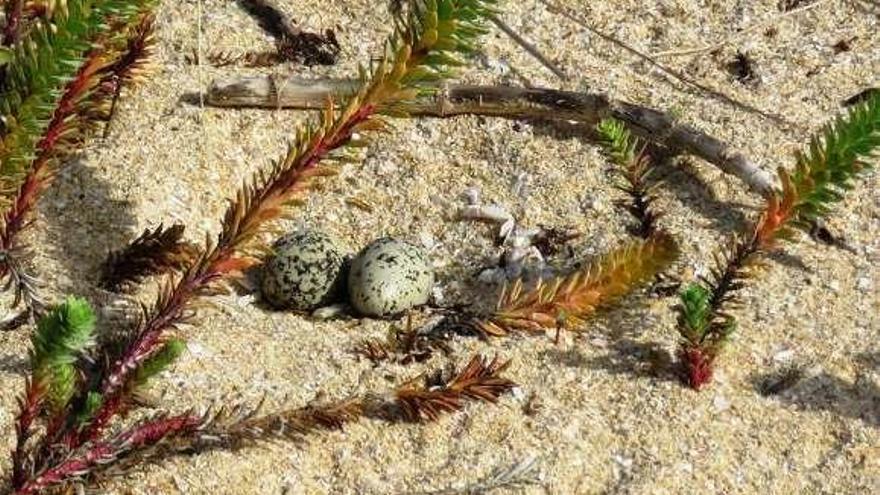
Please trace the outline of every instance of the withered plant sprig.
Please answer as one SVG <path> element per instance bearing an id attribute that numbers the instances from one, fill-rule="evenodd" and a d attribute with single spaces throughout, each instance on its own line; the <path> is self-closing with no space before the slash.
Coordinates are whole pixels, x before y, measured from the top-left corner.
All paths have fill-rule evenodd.
<path id="1" fill-rule="evenodd" d="M 254 239 L 271 221 L 284 216 L 286 207 L 299 201 L 317 177 L 333 174 L 334 168 L 321 162 L 343 162 L 353 160 L 351 150 L 365 144 L 363 133 L 387 130 L 386 117 L 401 114 L 396 102 L 414 98 L 422 92 L 433 91 L 423 85 L 446 77 L 450 68 L 462 63 L 458 55 L 473 51 L 472 43 L 483 32 L 482 21 L 492 10 L 495 0 L 425 0 L 416 3 L 405 17 L 397 20 L 395 33 L 386 45 L 384 56 L 371 73 L 362 68 L 362 88 L 341 107 L 329 102 L 319 121 L 300 128 L 287 154 L 267 171 L 259 173 L 239 190 L 226 212 L 220 233 L 214 241 L 208 240 L 205 247 L 180 275 L 171 279 L 161 291 L 155 304 L 146 310 L 142 320 L 118 354 L 97 357 L 111 364 L 93 382 L 100 383 L 94 388 L 81 387 L 68 417 L 77 421 L 67 421 L 38 447 L 32 477 L 15 483 L 13 489 L 26 493 L 79 476 L 97 464 L 113 460 L 112 449 L 120 444 L 104 434 L 110 421 L 125 410 L 143 369 L 172 342 L 169 331 L 187 321 L 199 301 L 221 289 L 219 282 L 239 273 L 256 262 L 255 254 L 265 247 Z M 181 433 L 178 424 L 165 423 L 140 425 L 122 432 L 124 448 L 141 449 Z M 454 392 L 484 399 L 493 387 L 483 388 L 478 381 Z M 420 413 L 424 410 L 416 396 L 408 411 Z M 71 457 L 38 455 L 50 451 L 70 453 Z M 426 411 L 449 410 L 454 401 L 445 406 L 434 405 Z"/>
<path id="2" fill-rule="evenodd" d="M 406 328 L 399 328 L 394 325 L 390 326 L 385 339 L 364 339 L 354 347 L 354 353 L 364 357 L 376 364 L 383 361 L 391 360 L 404 365 L 427 360 L 433 355 L 435 350 L 440 350 L 447 355 L 452 352 L 445 339 L 438 339 L 429 333 L 424 333 L 413 327 L 411 315 L 407 317 Z"/>
<path id="3" fill-rule="evenodd" d="M 183 240 L 185 225 L 175 224 L 168 228 L 161 225 L 153 230 L 147 229 L 138 237 L 123 249 L 111 253 L 103 265 L 101 281 L 103 286 L 112 290 L 118 290 L 122 287 L 136 283 L 148 276 L 165 273 L 185 268 L 197 255 L 200 248 Z"/>
<path id="4" fill-rule="evenodd" d="M 715 265 L 708 276 L 686 288 L 681 295 L 678 329 L 681 337 L 679 356 L 683 364 L 687 383 L 696 390 L 711 381 L 715 359 L 736 328 L 736 320 L 730 312 L 740 305 L 737 293 L 761 266 L 763 256 L 778 247 L 778 241 L 791 239 L 796 229 L 807 230 L 830 212 L 833 204 L 841 200 L 845 191 L 852 188 L 854 178 L 870 165 L 867 161 L 875 156 L 880 143 L 880 96 L 876 95 L 826 126 L 822 131 L 813 136 L 806 150 L 796 154 L 796 164 L 792 172 L 780 167 L 778 175 L 782 190 L 768 196 L 763 212 L 746 233 L 734 236 L 729 247 L 722 247 L 715 257 Z"/>
<path id="5" fill-rule="evenodd" d="M 654 209 L 652 204 L 655 199 L 653 191 L 657 184 L 650 182 L 650 176 L 653 170 L 653 163 L 646 149 L 646 145 L 632 135 L 623 122 L 613 118 L 608 118 L 602 120 L 597 126 L 597 131 L 602 143 L 611 159 L 618 168 L 617 172 L 622 178 L 624 183 L 617 187 L 629 196 L 629 200 L 626 204 L 626 210 L 638 221 L 638 225 L 633 229 L 633 234 L 645 239 L 655 232 L 660 214 Z"/>
<path id="6" fill-rule="evenodd" d="M 489 335 L 502 336 L 514 331 L 541 332 L 551 329 L 577 329 L 599 308 L 612 302 L 627 294 L 635 287 L 650 280 L 674 261 L 678 254 L 677 243 L 665 233 L 659 231 L 648 239 L 633 242 L 604 255 L 592 263 L 564 277 L 558 277 L 551 281 L 540 280 L 534 288 L 526 289 L 522 281 L 518 280 L 504 290 L 493 313 L 486 319 L 477 323 L 479 329 Z"/>
<path id="7" fill-rule="evenodd" d="M 392 422 L 431 422 L 463 408 L 466 402 L 495 402 L 516 384 L 501 375 L 509 363 L 474 355 L 463 369 L 452 373 L 449 379 L 438 373 L 421 385 L 410 380 L 389 393 L 362 395 L 336 402 L 319 404 L 264 414 L 262 401 L 254 407 L 241 404 L 224 407 L 213 413 L 199 414 L 190 411 L 176 415 L 158 414 L 104 440 L 85 444 L 71 453 L 56 466 L 35 477 L 17 492 L 21 494 L 35 493 L 62 482 L 74 473 L 80 476 L 100 474 L 104 470 L 120 472 L 120 466 L 130 466 L 177 452 L 192 453 L 216 448 L 237 449 L 279 439 L 298 441 L 310 434 L 323 430 L 337 430 L 363 417 Z"/>

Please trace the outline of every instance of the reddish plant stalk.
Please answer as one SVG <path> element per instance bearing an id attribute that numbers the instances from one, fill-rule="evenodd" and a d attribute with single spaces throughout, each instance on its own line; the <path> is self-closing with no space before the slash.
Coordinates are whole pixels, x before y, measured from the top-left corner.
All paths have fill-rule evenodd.
<path id="1" fill-rule="evenodd" d="M 116 62 L 109 66 L 105 66 L 105 53 L 101 50 L 93 50 L 87 57 L 76 76 L 68 83 L 43 136 L 36 146 L 37 155 L 32 164 L 10 207 L 3 215 L 3 225 L 0 229 L 0 251 L 7 252 L 15 248 L 17 236 L 26 224 L 27 217 L 33 209 L 40 195 L 51 183 L 54 177 L 50 162 L 59 155 L 60 148 L 91 116 L 82 107 L 83 100 L 88 97 L 96 101 L 116 94 L 120 84 L 132 78 L 140 65 L 148 55 L 152 30 L 152 15 L 145 15 L 137 26 L 135 35 L 129 40 L 125 50 Z M 5 263 L 0 263 L 0 279 L 8 274 L 10 267 Z M 94 92 L 97 85 L 101 90 Z M 76 118 L 80 122 L 70 122 Z"/>
<path id="2" fill-rule="evenodd" d="M 86 472 L 97 465 L 111 460 L 126 452 L 153 445 L 169 437 L 188 433 L 196 430 L 204 423 L 201 416 L 186 413 L 180 415 L 146 422 L 124 432 L 110 440 L 90 444 L 78 455 L 73 455 L 54 467 L 45 470 L 30 480 L 16 485 L 15 495 L 34 494 Z"/>
<path id="3" fill-rule="evenodd" d="M 102 62 L 101 53 L 96 51 L 91 53 L 74 79 L 68 83 L 64 93 L 43 136 L 36 146 L 37 154 L 12 204 L 3 216 L 4 225 L 0 229 L 0 250 L 8 252 L 14 248 L 17 236 L 26 223 L 26 219 L 36 203 L 40 194 L 52 182 L 53 174 L 49 165 L 57 153 L 57 147 L 61 141 L 68 137 L 72 128 L 70 120 L 77 113 L 78 105 L 94 86 L 96 74 L 100 71 Z M 5 276 L 10 268 L 6 263 L 0 263 L 0 277 Z"/>
<path id="4" fill-rule="evenodd" d="M 684 378 L 687 382 L 688 386 L 695 390 L 699 390 L 705 385 L 711 381 L 713 376 L 713 365 L 714 357 L 700 346 L 687 346 L 680 349 L 680 359 L 684 363 L 686 376 Z"/>
<path id="5" fill-rule="evenodd" d="M 75 113 L 80 100 L 94 86 L 94 76 L 101 68 L 101 60 L 99 52 L 94 52 L 88 57 L 75 78 L 68 83 L 44 135 L 37 145 L 38 154 L 23 182 L 14 201 L 3 217 L 4 224 L 0 230 L 0 250 L 7 251 L 15 247 L 16 236 L 24 226 L 28 214 L 33 208 L 39 195 L 48 185 L 52 177 L 49 167 L 49 162 L 56 152 L 55 148 L 69 129 L 69 119 Z M 37 382 L 29 381 L 25 395 L 21 403 L 16 425 L 17 436 L 16 447 L 13 453 L 13 479 L 16 483 L 23 481 L 24 471 L 25 448 L 30 432 L 30 428 L 40 409 L 41 400 L 45 391 Z M 6 263 L 0 263 L 0 277 L 7 275 L 9 267 Z"/>
<path id="6" fill-rule="evenodd" d="M 251 260 L 236 255 L 237 250 L 254 235 L 259 226 L 278 217 L 284 203 L 303 189 L 313 170 L 327 154 L 349 142 L 356 126 L 370 118 L 376 110 L 375 105 L 365 105 L 356 111 L 342 124 L 331 129 L 330 133 L 313 142 L 308 151 L 296 158 L 296 162 L 280 170 L 253 193 L 253 201 L 234 203 L 226 213 L 223 231 L 220 235 L 217 244 L 190 268 L 171 290 L 168 296 L 160 299 L 150 316 L 141 324 L 137 335 L 104 379 L 101 388 L 102 403 L 87 428 L 78 433 L 73 431 L 66 439 L 66 443 L 73 448 L 98 438 L 107 424 L 121 409 L 124 404 L 123 393 L 132 373 L 155 349 L 165 331 L 184 321 L 186 311 L 192 301 L 205 293 L 213 283 L 252 264 Z"/>
<path id="7" fill-rule="evenodd" d="M 6 23 L 4 33 L 3 44 L 6 46 L 10 46 L 18 41 L 20 27 L 24 4 L 24 0 L 12 0 L 11 4 L 7 5 L 6 12 Z"/>
<path id="8" fill-rule="evenodd" d="M 30 437 L 31 429 L 33 422 L 39 414 L 46 390 L 44 385 L 29 379 L 27 382 L 25 394 L 19 405 L 20 411 L 16 420 L 16 443 L 15 448 L 12 453 L 13 469 L 13 484 L 17 485 L 25 481 L 27 474 L 25 467 L 25 463 L 27 455 L 26 450 L 26 443 Z"/>

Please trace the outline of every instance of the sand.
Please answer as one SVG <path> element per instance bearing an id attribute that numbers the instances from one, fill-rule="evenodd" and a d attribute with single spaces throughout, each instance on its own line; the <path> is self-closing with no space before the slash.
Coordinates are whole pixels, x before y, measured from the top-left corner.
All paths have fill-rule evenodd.
<path id="1" fill-rule="evenodd" d="M 790 245 L 745 292 L 739 332 L 720 362 L 716 382 L 700 394 L 682 387 L 669 370 L 650 366 L 676 350 L 674 297 L 651 298 L 639 293 L 591 321 L 580 335 L 555 346 L 551 338 L 455 339 L 450 358 L 440 354 L 418 365 L 373 364 L 353 356 L 350 349 L 363 338 L 383 336 L 390 322 L 367 320 L 320 322 L 260 307 L 252 294 L 221 296 L 182 332 L 190 350 L 152 386 L 166 409 L 205 408 L 220 401 L 268 399 L 267 409 L 303 406 L 318 395 L 330 399 L 385 389 L 478 352 L 513 360 L 508 375 L 521 387 L 495 405 L 474 405 L 429 425 L 391 425 L 367 419 L 299 443 L 280 442 L 233 453 L 222 451 L 163 460 L 105 484 L 101 493 L 206 493 L 221 494 L 404 493 L 463 488 L 499 468 L 536 457 L 540 485 L 496 493 L 868 493 L 880 491 L 880 292 L 880 174 L 870 172 L 834 211 L 828 223 L 853 250 L 830 249 L 806 238 Z M 81 156 L 67 164 L 43 202 L 27 240 L 38 250 L 33 265 L 53 299 L 76 292 L 102 305 L 113 298 L 95 288 L 95 272 L 105 254 L 148 227 L 180 220 L 194 242 L 217 230 L 226 202 L 245 178 L 281 154 L 305 112 L 201 108 L 182 99 L 221 75 L 261 73 L 343 77 L 377 53 L 389 27 L 383 1 L 280 1 L 294 18 L 310 29 L 335 28 L 344 51 L 337 66 L 306 68 L 292 64 L 264 70 L 192 66 L 185 57 L 197 49 L 198 4 L 165 1 L 159 9 L 157 70 L 147 84 L 124 91 L 108 140 L 94 139 Z M 593 142 L 541 125 L 463 116 L 455 119 L 398 121 L 394 134 L 374 139 L 361 164 L 352 164 L 313 193 L 286 228 L 304 224 L 336 234 L 353 252 L 375 237 L 390 235 L 429 245 L 445 302 L 467 301 L 496 290 L 479 284 L 473 273 L 497 256 L 490 227 L 453 221 L 464 189 L 478 187 L 485 201 L 503 205 L 525 225 L 572 226 L 584 235 L 572 245 L 577 259 L 594 256 L 627 240 L 627 215 L 613 204 L 620 196 L 608 174 L 609 166 Z M 663 58 L 663 62 L 750 105 L 780 114 L 803 128 L 788 130 L 691 89 L 547 9 L 541 1 L 509 2 L 502 18 L 570 72 L 572 81 L 562 84 L 497 30 L 485 38 L 484 52 L 458 79 L 465 82 L 523 84 L 596 91 L 676 113 L 681 119 L 736 146 L 768 170 L 792 163 L 791 153 L 840 108 L 841 100 L 879 81 L 880 47 L 877 7 L 870 2 L 826 1 L 812 10 L 774 22 L 712 53 Z M 682 156 L 661 167 L 660 207 L 667 214 L 660 223 L 680 240 L 684 255 L 672 271 L 687 278 L 706 271 L 716 245 L 747 222 L 761 202 L 740 183 L 699 160 Z M 779 13 L 776 2 L 621 1 L 568 3 L 594 26 L 648 53 L 712 44 Z M 233 1 L 201 1 L 202 50 L 231 52 L 270 47 L 272 42 Z M 24 382 L 29 334 L 24 330 L 0 334 L 0 450 L 11 448 L 15 402 Z M 781 394 L 762 396 L 760 384 L 790 365 L 805 369 L 802 379 Z M 740 50 L 754 59 L 759 81 L 753 84 L 736 83 L 724 67 Z M 376 206 L 369 212 L 345 203 L 352 196 Z M 528 181 L 525 195 L 512 187 L 521 175 Z M 833 45 L 847 39 L 852 50 L 836 54 Z M 4 455 L 0 472 L 10 470 Z"/>

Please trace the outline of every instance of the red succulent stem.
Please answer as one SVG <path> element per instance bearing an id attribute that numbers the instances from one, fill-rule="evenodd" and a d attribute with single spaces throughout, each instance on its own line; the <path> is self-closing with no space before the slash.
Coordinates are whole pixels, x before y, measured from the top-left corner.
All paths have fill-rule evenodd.
<path id="1" fill-rule="evenodd" d="M 349 142 L 357 125 L 369 119 L 377 108 L 373 105 L 363 105 L 344 122 L 319 139 L 289 167 L 272 177 L 253 194 L 255 200 L 245 205 L 245 210 L 232 225 L 221 233 L 217 244 L 188 270 L 172 289 L 168 296 L 161 299 L 149 317 L 141 325 L 138 334 L 106 376 L 101 385 L 102 402 L 89 425 L 79 433 L 73 432 L 66 438 L 66 443 L 73 448 L 98 438 L 110 420 L 118 414 L 125 403 L 124 392 L 133 372 L 154 352 L 165 331 L 182 322 L 191 303 L 205 293 L 212 284 L 246 267 L 250 262 L 236 256 L 239 248 L 260 225 L 277 217 L 281 213 L 277 206 L 300 191 L 313 170 L 327 154 Z M 226 215 L 227 219 L 235 215 L 235 202 Z"/>
<path id="2" fill-rule="evenodd" d="M 6 24 L 4 30 L 3 44 L 6 46 L 10 46 L 18 41 L 19 33 L 24 4 L 24 0 L 12 0 L 11 4 L 7 5 L 6 12 Z"/>
<path id="3" fill-rule="evenodd" d="M 17 485 L 25 481 L 27 473 L 25 465 L 27 455 L 26 448 L 27 441 L 30 437 L 31 429 L 33 422 L 39 414 L 46 390 L 44 386 L 38 382 L 28 379 L 24 398 L 20 400 L 20 410 L 16 422 L 16 443 L 15 448 L 12 453 L 13 469 L 13 483 Z"/>
<path id="4" fill-rule="evenodd" d="M 76 114 L 78 104 L 88 93 L 95 84 L 95 76 L 101 68 L 102 62 L 101 53 L 96 51 L 90 54 L 74 78 L 67 85 L 64 93 L 59 101 L 52 118 L 42 137 L 36 146 L 37 156 L 32 163 L 10 207 L 3 215 L 3 224 L 0 228 L 0 250 L 7 252 L 15 247 L 17 235 L 26 224 L 26 220 L 41 194 L 54 178 L 50 165 L 51 161 L 56 155 L 58 144 L 68 136 L 70 129 L 70 118 Z M 0 263 L 0 277 L 5 276 L 10 266 L 5 263 Z"/>
<path id="5" fill-rule="evenodd" d="M 690 387 L 695 390 L 699 390 L 711 381 L 713 376 L 713 356 L 700 346 L 696 345 L 683 347 L 680 352 L 680 358 L 685 366 L 685 379 Z"/>
<path id="6" fill-rule="evenodd" d="M 14 483 L 15 495 L 35 494 L 50 487 L 87 473 L 99 465 L 106 463 L 128 452 L 151 446 L 169 437 L 191 433 L 201 427 L 204 421 L 203 417 L 187 413 L 176 416 L 149 421 L 129 429 L 109 440 L 87 445 L 81 453 L 70 456 L 56 466 L 44 470 L 32 479 Z"/>

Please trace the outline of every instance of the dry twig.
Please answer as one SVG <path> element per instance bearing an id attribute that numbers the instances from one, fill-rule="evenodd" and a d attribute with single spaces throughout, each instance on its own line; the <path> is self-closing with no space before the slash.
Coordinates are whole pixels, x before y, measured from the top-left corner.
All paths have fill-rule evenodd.
<path id="1" fill-rule="evenodd" d="M 747 184 L 752 191 L 766 197 L 775 188 L 771 175 L 721 141 L 684 124 L 677 123 L 672 116 L 657 110 L 612 99 L 603 94 L 573 92 L 539 88 L 529 89 L 500 86 L 478 86 L 444 85 L 435 97 L 425 97 L 402 104 L 401 108 L 411 115 L 441 117 L 470 114 L 553 121 L 573 121 L 589 126 L 590 132 L 598 122 L 607 117 L 612 117 L 624 123 L 635 135 L 673 151 L 693 154 L 717 166 L 726 173 L 734 175 Z M 220 107 L 239 107 L 321 109 L 328 97 L 340 97 L 351 93 L 357 84 L 354 80 L 334 79 L 311 80 L 293 77 L 280 81 L 260 76 L 215 80 L 209 87 L 206 97 L 207 104 Z"/>
<path id="2" fill-rule="evenodd" d="M 668 75 L 721 101 L 741 110 L 755 114 L 780 125 L 787 129 L 797 129 L 797 125 L 778 115 L 769 113 L 754 106 L 740 101 L 722 92 L 693 79 L 679 71 L 661 64 L 645 53 L 614 37 L 598 30 L 587 22 L 579 13 L 564 7 L 551 0 L 542 0 L 548 7 L 550 11 L 565 17 L 603 39 L 623 49 L 632 54 Z"/>

